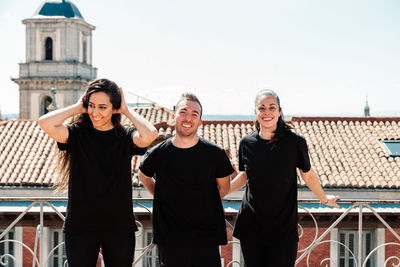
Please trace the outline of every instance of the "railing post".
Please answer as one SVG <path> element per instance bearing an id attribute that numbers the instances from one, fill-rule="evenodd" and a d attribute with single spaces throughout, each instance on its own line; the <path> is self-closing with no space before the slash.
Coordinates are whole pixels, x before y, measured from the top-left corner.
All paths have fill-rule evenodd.
<path id="1" fill-rule="evenodd" d="M 44 220 L 43 207 L 43 202 L 40 202 L 40 225 L 39 230 L 40 244 L 39 248 L 40 254 L 39 252 L 40 258 L 40 267 L 44 267 L 45 257 L 46 259 L 46 253 L 44 250 L 44 243 L 43 236 L 44 238 L 43 227 Z"/>
<path id="2" fill-rule="evenodd" d="M 35 263 L 39 260 L 37 260 L 38 256 L 37 253 L 37 249 L 38 243 L 37 245 L 40 228 L 40 226 L 39 224 L 36 228 L 35 238 L 34 247 L 33 256 L 32 267 L 35 267 Z"/>
<path id="3" fill-rule="evenodd" d="M 357 266 L 361 266 L 362 262 L 362 213 L 363 203 L 359 203 L 359 215 L 358 232 L 358 262 Z"/>

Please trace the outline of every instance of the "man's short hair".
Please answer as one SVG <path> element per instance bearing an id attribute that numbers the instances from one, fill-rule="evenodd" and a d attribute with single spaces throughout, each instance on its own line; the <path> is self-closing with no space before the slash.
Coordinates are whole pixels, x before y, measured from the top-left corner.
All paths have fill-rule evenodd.
<path id="1" fill-rule="evenodd" d="M 202 106 L 199 99 L 198 98 L 195 94 L 188 92 L 186 92 L 182 94 L 175 107 L 177 107 L 180 102 L 185 100 L 190 101 L 192 101 L 198 103 L 201 109 L 200 114 L 200 118 L 201 118 L 203 110 Z"/>

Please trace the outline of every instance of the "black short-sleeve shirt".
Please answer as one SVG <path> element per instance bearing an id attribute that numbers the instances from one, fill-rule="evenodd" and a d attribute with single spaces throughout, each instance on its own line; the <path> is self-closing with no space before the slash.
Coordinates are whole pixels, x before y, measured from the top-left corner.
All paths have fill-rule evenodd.
<path id="1" fill-rule="evenodd" d="M 137 147 L 133 142 L 134 127 L 126 128 L 117 128 L 107 131 L 100 131 L 93 128 L 73 124 L 67 126 L 69 133 L 67 144 L 58 143 L 59 150 L 69 150 L 71 154 L 70 163 L 70 172 L 68 190 L 68 198 L 67 213 L 64 225 L 64 231 L 68 233 L 93 232 L 131 232 L 137 230 L 133 213 L 131 164 L 132 156 L 137 154 L 143 155 L 147 149 Z"/>
<path id="2" fill-rule="evenodd" d="M 235 225 L 234 236 L 240 239 L 252 236 L 266 240 L 280 240 L 284 239 L 293 240 L 298 239 L 297 226 L 297 174 L 296 167 L 305 172 L 309 171 L 311 167 L 306 142 L 304 138 L 292 132 L 287 132 L 283 138 L 272 148 L 268 140 L 264 140 L 259 135 L 257 130 L 241 140 L 239 147 L 239 170 L 246 172 L 248 178 L 244 196 Z"/>
<path id="3" fill-rule="evenodd" d="M 155 178 L 155 189 L 153 207 L 153 243 L 177 247 L 190 247 L 226 244 L 227 240 L 223 208 L 217 187 L 216 178 L 222 178 L 231 174 L 234 170 L 223 149 L 201 138 L 194 147 L 184 149 L 175 147 L 169 139 L 149 150 L 143 158 L 139 169 L 147 176 Z"/>

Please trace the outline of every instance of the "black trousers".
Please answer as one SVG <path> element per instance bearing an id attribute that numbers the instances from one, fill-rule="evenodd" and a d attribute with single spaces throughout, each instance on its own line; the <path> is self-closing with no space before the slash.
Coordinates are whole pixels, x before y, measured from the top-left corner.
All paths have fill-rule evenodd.
<path id="1" fill-rule="evenodd" d="M 123 267 L 132 266 L 135 249 L 135 232 L 129 233 L 81 233 L 77 234 L 73 233 L 65 233 L 65 243 L 68 265 L 70 267 L 95 267 L 98 259 L 100 247 L 101 248 L 104 262 L 106 267 Z"/>
<path id="2" fill-rule="evenodd" d="M 269 242 L 261 240 L 242 238 L 240 240 L 242 252 L 244 259 L 245 263 L 245 267 L 294 267 L 297 253 L 298 243 L 297 241 L 281 241 Z"/>
<path id="3" fill-rule="evenodd" d="M 158 253 L 161 267 L 221 267 L 221 260 L 219 250 L 219 246 L 190 248 L 186 247 L 181 248 L 171 247 L 167 245 L 163 246 L 158 245 Z"/>

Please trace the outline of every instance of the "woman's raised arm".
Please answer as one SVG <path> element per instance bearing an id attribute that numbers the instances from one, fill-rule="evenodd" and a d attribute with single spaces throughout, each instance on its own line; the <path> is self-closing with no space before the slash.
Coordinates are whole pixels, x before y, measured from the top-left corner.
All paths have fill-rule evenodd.
<path id="1" fill-rule="evenodd" d="M 134 111 L 129 110 L 126 104 L 123 92 L 120 87 L 121 99 L 121 106 L 118 112 L 125 115 L 133 124 L 137 130 L 133 137 L 133 143 L 139 147 L 146 147 L 150 145 L 157 138 L 158 132 L 154 126 L 148 121 Z"/>
<path id="2" fill-rule="evenodd" d="M 68 137 L 69 135 L 67 127 L 63 123 L 65 120 L 71 117 L 82 113 L 86 113 L 88 111 L 84 107 L 82 101 L 82 96 L 77 103 L 70 106 L 53 111 L 46 114 L 42 116 L 38 119 L 38 123 L 41 128 L 54 140 L 61 143 L 67 143 Z"/>

